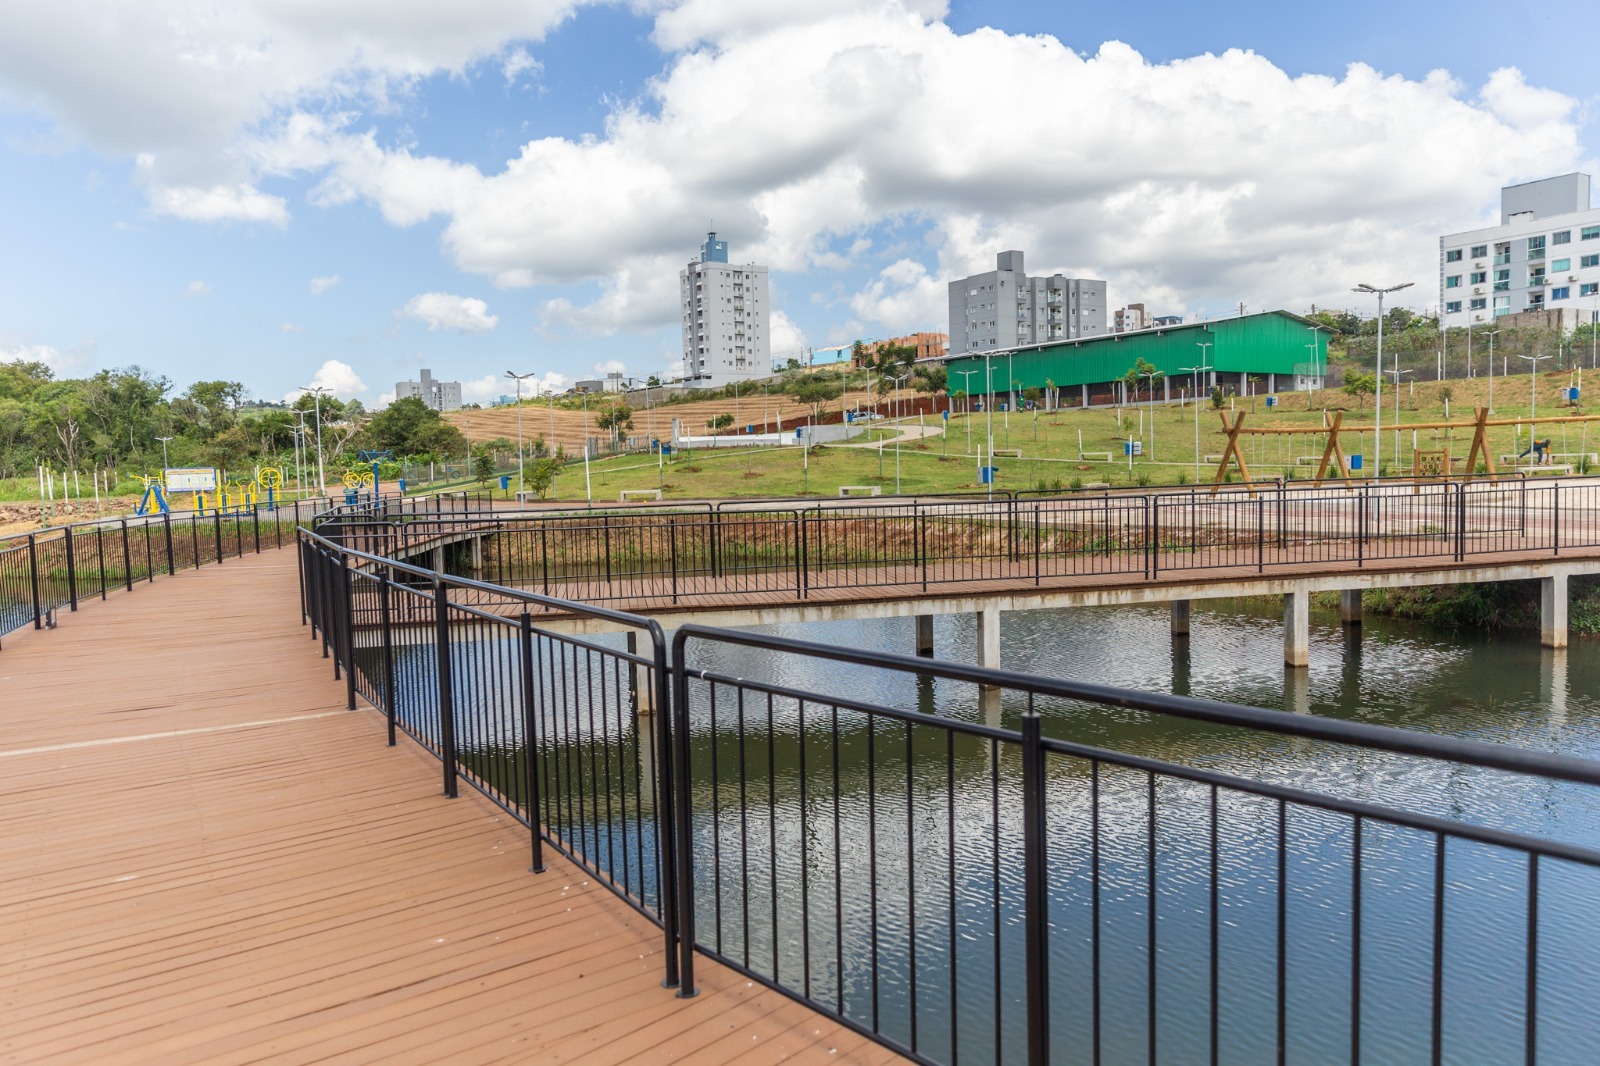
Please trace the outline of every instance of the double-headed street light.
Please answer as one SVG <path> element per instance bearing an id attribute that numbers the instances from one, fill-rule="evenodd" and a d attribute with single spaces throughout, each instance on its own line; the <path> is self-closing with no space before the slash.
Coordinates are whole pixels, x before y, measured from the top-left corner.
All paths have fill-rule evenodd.
<path id="1" fill-rule="evenodd" d="M 1489 337 L 1488 376 L 1488 411 L 1491 416 L 1494 412 L 1493 384 L 1494 378 L 1494 339 L 1501 330 L 1497 329 L 1492 331 L 1488 331 L 1481 335 Z"/>
<path id="2" fill-rule="evenodd" d="M 1374 478 L 1380 477 L 1382 469 L 1381 458 L 1381 383 L 1383 374 L 1382 357 L 1384 314 L 1384 296 L 1411 287 L 1414 283 L 1408 282 L 1388 287 L 1377 287 L 1363 283 L 1352 289 L 1353 292 L 1376 295 L 1378 300 L 1378 320 L 1375 390 L 1375 403 Z"/>
<path id="3" fill-rule="evenodd" d="M 1199 485 L 1200 473 L 1200 451 L 1199 422 L 1200 410 L 1198 373 L 1207 372 L 1211 369 L 1208 363 L 1208 350 L 1215 342 L 1197 342 L 1197 346 L 1202 350 L 1202 356 L 1198 366 L 1179 369 L 1192 374 L 1192 386 L 1195 392 L 1196 404 L 1194 415 L 1194 446 L 1195 484 Z"/>
<path id="4" fill-rule="evenodd" d="M 967 399 L 966 407 L 967 453 L 972 455 L 971 429 L 972 423 L 970 405 L 971 395 L 970 386 L 967 380 L 970 376 L 978 372 L 976 368 L 967 370 L 955 371 L 964 378 L 963 391 Z"/>
<path id="5" fill-rule="evenodd" d="M 1401 440 L 1399 431 L 1400 413 L 1400 392 L 1399 388 L 1401 376 L 1414 373 L 1413 369 L 1393 369 L 1387 372 L 1394 380 L 1394 391 L 1395 395 L 1394 408 L 1395 460 L 1399 466 L 1401 451 Z"/>
<path id="6" fill-rule="evenodd" d="M 523 502 L 525 498 L 523 428 L 521 386 L 525 379 L 534 376 L 535 372 L 519 374 L 507 369 L 504 375 L 515 380 L 516 384 L 517 411 L 518 453 L 518 480 L 519 502 Z"/>
<path id="7" fill-rule="evenodd" d="M 327 496 L 326 490 L 321 437 L 320 396 L 324 393 L 331 391 L 328 387 L 318 386 L 313 387 L 309 386 L 302 389 L 303 393 L 313 394 L 314 398 L 314 415 L 316 426 L 317 471 L 319 495 Z"/>
<path id="8" fill-rule="evenodd" d="M 1536 369 L 1538 361 L 1553 357 L 1548 355 L 1518 355 L 1522 359 L 1528 361 L 1530 365 L 1530 450 L 1529 454 L 1531 459 L 1537 454 L 1532 451 L 1532 445 L 1536 437 Z"/>
<path id="9" fill-rule="evenodd" d="M 162 443 L 163 451 L 163 466 L 164 470 L 171 465 L 168 460 L 167 442 L 175 438 L 171 436 L 163 436 L 155 438 Z"/>

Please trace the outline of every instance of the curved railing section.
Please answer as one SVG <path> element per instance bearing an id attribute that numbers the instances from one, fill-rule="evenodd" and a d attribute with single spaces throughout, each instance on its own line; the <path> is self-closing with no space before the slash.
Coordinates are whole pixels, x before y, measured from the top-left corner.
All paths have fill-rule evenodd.
<path id="1" fill-rule="evenodd" d="M 353 705 L 361 694 L 441 759 L 447 795 L 463 778 L 528 825 L 534 868 L 553 845 L 663 927 L 665 980 L 692 996 L 696 955 L 713 958 L 916 1060 L 933 1063 L 1219 1059 L 1583 1061 L 1600 1029 L 1600 983 L 1585 955 L 1600 913 L 1600 823 L 1580 816 L 1557 833 L 1532 810 L 1600 811 L 1600 762 L 1412 731 L 687 624 L 667 640 L 650 618 L 567 597 L 445 573 L 419 562 L 469 557 L 457 523 L 346 519 L 299 534 L 309 618 Z M 670 564 L 726 569 L 739 522 L 858 523 L 888 553 L 887 526 L 928 521 L 927 504 L 781 515 L 748 510 L 719 526 L 716 509 L 524 519 L 495 515 L 496 536 L 525 527 L 572 539 L 550 590 L 615 590 L 618 580 L 671 581 L 627 522 L 665 523 Z M 1474 516 L 1477 536 L 1538 537 L 1546 550 L 1568 550 L 1585 497 L 1532 484 L 1502 498 L 1493 487 L 1438 488 L 1439 513 Z M 1328 496 L 1277 498 L 1258 491 L 1183 505 L 1232 508 L 1255 519 Z M 1004 529 L 1020 500 L 977 516 Z M 1404 501 L 1357 497 L 1393 517 Z M 1014 562 L 1003 534 L 1000 548 L 982 567 Z M 697 554 L 669 555 L 680 534 Z M 1432 508 L 1422 487 L 1408 506 Z M 1178 732 L 1152 744 L 1153 725 Z M 1063 524 L 1080 503 L 1054 509 Z M 922 706 L 937 691 L 941 714 Z"/>

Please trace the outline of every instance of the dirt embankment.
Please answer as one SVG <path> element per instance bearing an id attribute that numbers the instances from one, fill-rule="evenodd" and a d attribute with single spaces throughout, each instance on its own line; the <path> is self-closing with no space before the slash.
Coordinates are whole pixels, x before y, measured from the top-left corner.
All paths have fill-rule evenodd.
<path id="1" fill-rule="evenodd" d="M 53 504 L 47 522 L 38 502 L 0 502 L 0 536 L 29 532 L 47 525 L 61 525 L 98 518 L 131 514 L 138 505 L 139 496 L 125 496 L 104 499 L 98 509 L 93 501 Z"/>

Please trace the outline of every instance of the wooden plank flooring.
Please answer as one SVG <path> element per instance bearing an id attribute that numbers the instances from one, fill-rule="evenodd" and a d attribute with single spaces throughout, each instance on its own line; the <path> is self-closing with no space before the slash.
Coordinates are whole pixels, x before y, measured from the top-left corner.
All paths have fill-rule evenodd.
<path id="1" fill-rule="evenodd" d="M 526 830 L 475 793 L 451 802 L 438 794 L 438 763 L 407 741 L 388 749 L 376 712 L 343 710 L 344 690 L 299 622 L 293 554 L 273 551 L 169 578 L 85 606 L 54 631 L 8 636 L 0 664 L 0 1062 L 102 1063 L 395 1062 L 889 1062 L 895 1055 L 724 968 L 698 960 L 699 997 L 685 1002 L 661 987 L 661 939 L 657 929 L 547 849 L 548 873 L 529 874 Z"/>

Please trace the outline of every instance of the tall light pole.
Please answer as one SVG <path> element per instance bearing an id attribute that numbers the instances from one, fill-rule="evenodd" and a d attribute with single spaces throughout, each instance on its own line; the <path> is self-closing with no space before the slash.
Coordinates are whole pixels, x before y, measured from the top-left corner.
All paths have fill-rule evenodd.
<path id="1" fill-rule="evenodd" d="M 1530 467 L 1535 454 L 1532 450 L 1532 445 L 1536 437 L 1535 421 L 1536 417 L 1536 372 L 1537 362 L 1544 359 L 1553 358 L 1549 355 L 1519 355 L 1519 357 L 1529 362 L 1530 366 Z"/>
<path id="2" fill-rule="evenodd" d="M 1308 403 L 1307 410 L 1311 410 L 1313 406 L 1313 388 L 1310 384 L 1310 378 L 1314 377 L 1320 386 L 1322 377 L 1320 370 L 1321 340 L 1320 334 L 1321 326 L 1313 325 L 1308 327 L 1313 335 L 1313 340 L 1307 346 L 1311 351 L 1312 358 L 1311 363 L 1312 374 L 1308 376 L 1307 399 Z"/>
<path id="3" fill-rule="evenodd" d="M 1401 444 L 1399 431 L 1400 411 L 1400 402 L 1399 383 L 1402 375 L 1415 373 L 1413 369 L 1393 369 L 1387 372 L 1394 380 L 1394 387 L 1395 399 L 1394 404 L 1395 412 L 1394 419 L 1395 449 L 1395 458 L 1398 465 L 1400 455 Z"/>
<path id="4" fill-rule="evenodd" d="M 1202 357 L 1198 366 L 1179 369 L 1191 373 L 1196 399 L 1196 409 L 1194 415 L 1194 450 L 1195 484 L 1199 485 L 1200 471 L 1200 445 L 1199 426 L 1200 404 L 1198 398 L 1198 374 L 1209 370 L 1207 349 L 1215 342 L 1196 343 L 1202 349 Z"/>
<path id="5" fill-rule="evenodd" d="M 321 437 L 320 396 L 324 393 L 330 391 L 327 387 L 305 387 L 302 392 L 314 395 L 314 416 L 316 424 L 316 435 L 317 469 L 319 495 L 326 496 L 325 478 Z"/>
<path id="6" fill-rule="evenodd" d="M 1383 374 L 1382 359 L 1382 351 L 1384 316 L 1384 296 L 1411 287 L 1413 283 L 1408 282 L 1388 287 L 1377 287 L 1363 283 L 1354 288 L 1353 292 L 1376 295 L 1378 300 L 1378 320 L 1375 390 L 1375 403 L 1374 478 L 1380 477 L 1382 469 L 1381 458 L 1381 382 Z"/>
<path id="7" fill-rule="evenodd" d="M 519 374 L 507 369 L 506 376 L 515 380 L 516 384 L 517 411 L 518 453 L 518 482 L 519 502 L 524 499 L 525 488 L 524 471 L 524 455 L 521 387 L 524 380 L 529 377 L 533 376 L 535 372 Z"/>
<path id="8" fill-rule="evenodd" d="M 970 404 L 971 391 L 969 383 L 966 379 L 979 371 L 972 369 L 955 372 L 964 378 L 963 391 L 967 398 L 966 424 L 967 432 L 967 454 L 972 455 Z"/>
<path id="9" fill-rule="evenodd" d="M 1502 330 L 1496 329 L 1485 334 L 1489 339 L 1489 346 L 1488 366 L 1489 370 L 1488 395 L 1488 412 L 1493 415 L 1493 400 L 1494 362 L 1493 358 L 1494 350 L 1494 338 Z"/>
<path id="10" fill-rule="evenodd" d="M 1150 437 L 1150 454 L 1146 460 L 1153 462 L 1154 423 L 1153 414 L 1153 392 L 1154 380 L 1158 377 L 1162 377 L 1164 372 L 1157 370 L 1143 372 L 1138 376 L 1146 378 L 1148 382 L 1149 396 L 1147 403 L 1147 409 L 1149 417 Z"/>
<path id="11" fill-rule="evenodd" d="M 171 465 L 168 460 L 167 442 L 176 438 L 169 436 L 156 437 L 162 444 L 163 450 L 163 466 L 164 470 Z"/>
<path id="12" fill-rule="evenodd" d="M 900 450 L 901 428 L 897 423 L 895 430 L 896 434 L 895 441 L 896 469 L 896 496 L 900 494 L 901 489 L 900 474 Z M 897 392 L 896 396 L 898 400 L 898 391 L 903 388 L 904 382 L 911 376 L 909 372 L 898 376 L 893 379 L 896 383 Z"/>
<path id="13" fill-rule="evenodd" d="M 985 461 L 990 477 L 987 492 L 988 497 L 992 500 L 993 451 L 992 409 L 993 403 L 992 376 L 992 365 L 990 353 L 985 352 L 986 399 L 985 404 L 987 451 L 987 457 Z M 984 480 L 980 477 L 980 483 Z"/>

